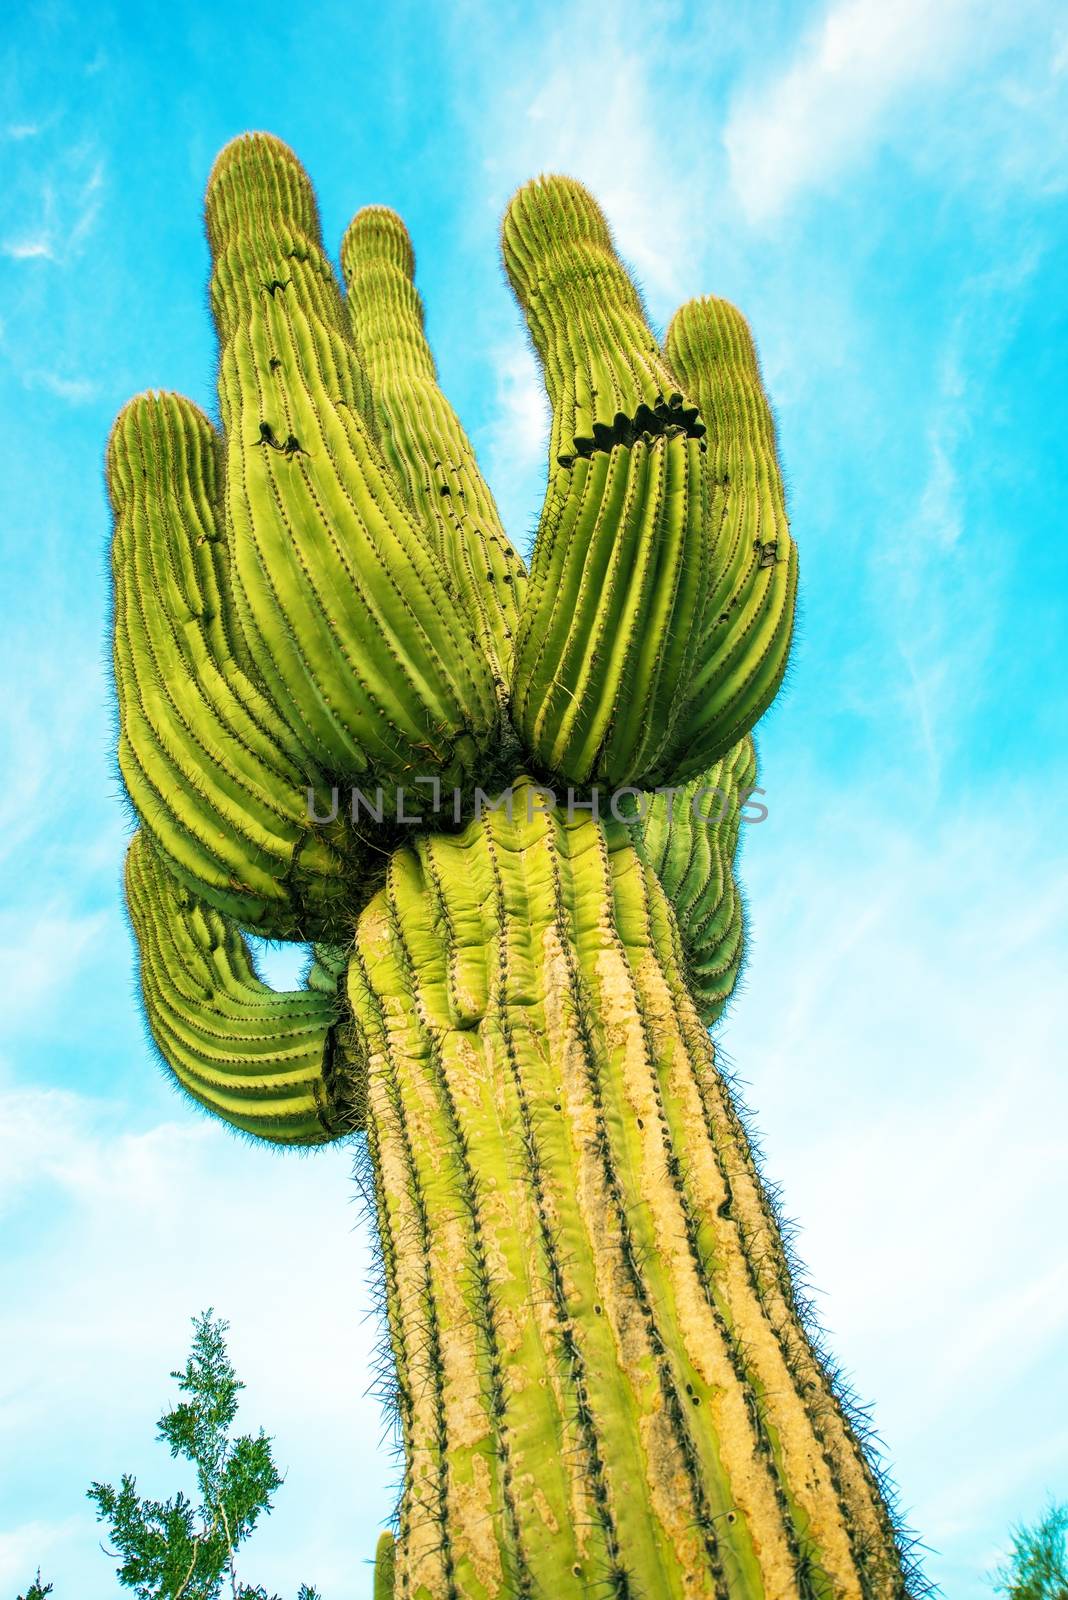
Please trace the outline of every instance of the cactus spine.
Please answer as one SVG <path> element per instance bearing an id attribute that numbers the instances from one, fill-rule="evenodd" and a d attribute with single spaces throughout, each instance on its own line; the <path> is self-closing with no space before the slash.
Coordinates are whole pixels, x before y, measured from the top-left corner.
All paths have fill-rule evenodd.
<path id="1" fill-rule="evenodd" d="M 541 357 L 553 409 L 550 478 L 529 575 L 507 538 L 460 423 L 438 387 L 404 224 L 381 206 L 358 213 L 341 246 L 347 305 L 322 251 L 314 192 L 293 153 L 269 135 L 247 135 L 222 152 L 207 188 L 223 435 L 185 399 L 145 394 L 120 413 L 109 447 L 121 771 L 141 825 L 127 858 L 127 892 L 149 1025 L 166 1064 L 195 1099 L 242 1130 L 276 1141 L 309 1144 L 365 1130 L 405 1468 L 395 1533 L 378 1544 L 375 1600 L 574 1596 L 889 1599 L 915 1592 L 881 1488 L 801 1317 L 777 1220 L 706 1031 L 731 994 L 742 957 L 742 911 L 733 871 L 740 810 L 756 778 L 750 730 L 776 692 L 788 655 L 797 567 L 784 513 L 773 428 L 745 321 L 721 300 L 697 300 L 679 311 L 660 350 L 593 197 L 570 179 L 540 179 L 518 192 L 503 223 L 504 262 Z M 304 989 L 276 995 L 257 979 L 241 929 L 316 943 Z M 373 820 L 337 799 L 352 784 L 380 795 Z M 424 823 L 407 828 L 402 791 L 423 793 Z M 604 810 L 594 785 L 629 790 Z"/>

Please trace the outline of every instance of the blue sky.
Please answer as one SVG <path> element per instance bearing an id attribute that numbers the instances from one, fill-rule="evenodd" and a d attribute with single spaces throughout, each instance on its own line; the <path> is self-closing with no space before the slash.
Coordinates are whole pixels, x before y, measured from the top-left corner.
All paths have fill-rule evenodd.
<path id="1" fill-rule="evenodd" d="M 90 6 L 24 1 L 9 12 L 0 62 L 0 366 L 4 451 L 0 743 L 0 1593 L 18 1593 L 39 1561 L 61 1600 L 117 1593 L 83 1489 L 130 1468 L 156 1493 L 173 1487 L 171 1464 L 151 1438 L 194 1313 L 211 1303 L 230 1320 L 249 1424 L 267 1424 L 289 1477 L 244 1574 L 290 1595 L 308 1578 L 331 1600 L 369 1596 L 369 1557 L 393 1491 L 369 1378 L 368 1256 L 344 1149 L 301 1160 L 244 1145 L 177 1099 L 148 1056 L 133 998 L 131 952 L 117 889 L 126 826 L 112 766 L 102 448 L 113 413 L 131 392 L 160 385 L 212 404 L 213 352 L 199 204 L 217 148 L 246 127 L 270 128 L 296 147 L 318 186 L 330 250 L 358 205 L 390 203 L 408 220 L 443 382 L 473 436 L 514 538 L 525 545 L 540 500 L 547 427 L 539 380 L 499 266 L 495 229 L 511 190 L 538 170 L 568 170 L 595 188 L 659 326 L 691 294 L 726 294 L 751 317 L 778 418 L 802 567 L 802 619 L 790 685 L 760 732 L 769 821 L 746 832 L 743 866 L 754 932 L 746 985 L 720 1032 L 763 1129 L 769 1175 L 782 1181 L 836 1351 L 874 1409 L 905 1505 L 948 1597 L 979 1597 L 1013 1520 L 1035 1516 L 1048 1492 L 1068 1497 L 1068 1066 L 1058 1005 L 1067 955 L 1065 539 L 1068 30 L 1054 3 L 959 0 L 830 0 L 830 4 L 490 4 Z"/>

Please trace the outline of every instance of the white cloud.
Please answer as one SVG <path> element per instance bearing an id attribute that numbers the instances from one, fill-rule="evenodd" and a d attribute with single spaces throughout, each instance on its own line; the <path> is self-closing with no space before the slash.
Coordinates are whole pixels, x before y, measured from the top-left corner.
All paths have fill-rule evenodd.
<path id="1" fill-rule="evenodd" d="M 511 340 L 497 347 L 491 355 L 497 383 L 493 421 L 478 432 L 477 451 L 496 499 L 504 526 L 525 557 L 529 540 L 522 536 L 532 528 L 538 512 L 547 456 L 549 431 L 549 406 L 538 362 L 528 343 L 517 333 Z"/>
<path id="2" fill-rule="evenodd" d="M 772 76 L 752 80 L 733 101 L 724 134 L 732 188 L 747 218 L 756 224 L 773 220 L 807 189 L 831 187 L 841 175 L 862 164 L 883 143 L 902 144 L 924 157 L 926 145 L 940 146 L 943 138 L 930 134 L 945 106 L 922 101 L 1005 46 L 1031 40 L 1041 56 L 1048 50 L 1044 6 L 1026 3 L 1013 13 L 996 11 L 979 0 L 838 0 L 804 38 L 791 62 Z M 984 107 L 972 109 L 967 122 L 969 139 L 975 140 L 974 111 L 987 111 L 1005 92 L 1000 80 L 983 84 Z"/>
<path id="3" fill-rule="evenodd" d="M 92 400 L 98 394 L 98 385 L 92 380 L 85 378 L 70 378 L 54 372 L 42 370 L 33 370 L 24 375 L 23 382 L 28 387 L 39 387 L 72 404 L 81 404 Z"/>
<path id="4" fill-rule="evenodd" d="M 41 1003 L 57 1000 L 108 923 L 106 913 L 78 914 L 58 898 L 28 914 L 24 910 L 0 912 L 0 968 L 5 974 L 4 998 L 0 1002 L 0 1027 L 5 1029 L 19 1017 L 31 1017 Z"/>
<path id="5" fill-rule="evenodd" d="M 1053 1004 L 1068 957 L 1068 860 L 1043 831 L 1041 803 L 1021 789 L 932 806 L 917 791 L 914 814 L 888 815 L 884 795 L 855 786 L 846 794 L 807 792 L 795 778 L 777 806 L 773 767 L 764 764 L 772 818 L 747 838 L 744 866 L 754 930 L 748 991 L 724 1026 L 725 1044 L 749 1090 L 767 1141 L 769 1175 L 784 1183 L 786 1209 L 804 1224 L 799 1247 L 812 1272 L 833 1348 L 870 1399 L 908 1504 L 923 1503 L 923 1535 L 934 1545 L 980 1553 L 985 1537 L 1054 1485 L 1055 1452 L 1035 1450 L 1046 1439 L 1024 1398 L 1044 1393 L 1050 1419 L 1068 1414 L 1062 1353 L 1068 1334 L 1068 1278 L 1063 1261 L 1063 1218 L 1068 1212 L 1068 1058 Z M 981 1592 L 950 1579 L 944 1557 L 929 1564 L 948 1594 Z M 996 1460 L 976 1461 L 990 1439 L 998 1440 Z"/>
<path id="6" fill-rule="evenodd" d="M 84 1534 L 89 1517 L 71 1517 L 55 1522 L 32 1520 L 8 1531 L 0 1530 L 0 1581 L 11 1594 L 24 1594 L 38 1570 L 42 1549 L 51 1551 L 70 1546 L 80 1532 Z M 48 1582 L 48 1573 L 41 1570 L 42 1582 Z"/>
<path id="7" fill-rule="evenodd" d="M 56 257 L 51 240 L 43 235 L 25 237 L 5 242 L 2 247 L 3 254 L 11 259 L 20 261 L 37 260 L 55 261 Z"/>
<path id="8" fill-rule="evenodd" d="M 661 124 L 651 82 L 652 67 L 646 40 L 625 42 L 610 30 L 579 53 L 554 51 L 557 66 L 540 78 L 526 105 L 524 118 L 513 131 L 511 156 L 531 176 L 538 171 L 560 171 L 579 178 L 593 191 L 606 213 L 622 255 L 651 293 L 673 305 L 679 300 L 694 256 L 695 235 L 689 202 L 694 180 L 693 169 L 677 163 L 665 138 L 674 132 Z"/>
<path id="9" fill-rule="evenodd" d="M 66 246 L 68 253 L 75 254 L 93 230 L 99 215 L 104 187 L 104 163 L 98 160 L 89 175 L 78 191 L 74 209 L 74 216 L 67 235 Z"/>
<path id="10" fill-rule="evenodd" d="M 77 148 L 64 151 L 36 193 L 33 207 L 39 218 L 25 230 L 6 239 L 0 247 L 0 251 L 10 259 L 26 262 L 44 260 L 63 265 L 77 259 L 98 221 L 105 188 L 105 165 L 97 159 L 87 173 L 83 172 L 89 155 L 85 149 Z"/>
<path id="11" fill-rule="evenodd" d="M 646 6 L 638 33 L 610 10 L 589 8 L 581 17 L 582 49 L 575 50 L 576 20 L 551 21 L 530 47 L 513 51 L 505 74 L 495 52 L 478 53 L 477 29 L 473 70 L 478 80 L 473 140 L 484 155 L 472 209 L 484 219 L 486 208 L 499 215 L 516 189 L 540 173 L 561 173 L 584 182 L 602 206 L 620 253 L 646 297 L 652 318 L 664 322 L 697 282 L 704 191 L 701 147 L 688 149 L 685 161 L 678 158 L 679 109 L 666 103 L 660 86 L 678 56 L 672 38 L 670 7 Z M 507 333 L 495 338 L 496 417 L 478 431 L 476 444 L 512 540 L 526 553 L 541 503 L 549 429 L 549 409 L 536 359 L 512 318 Z M 473 8 L 460 6 L 460 14 L 473 19 Z"/>
<path id="12" fill-rule="evenodd" d="M 287 1477 L 274 1514 L 256 1535 L 244 1572 L 289 1595 L 306 1579 L 336 1600 L 355 1600 L 369 1592 L 368 1558 L 389 1503 L 375 1455 L 382 1422 L 376 1401 L 361 1397 L 370 1380 L 376 1329 L 366 1321 L 368 1255 L 362 1234 L 354 1236 L 349 1152 L 338 1148 L 308 1159 L 244 1145 L 179 1101 L 174 1119 L 129 1132 L 129 1109 L 58 1091 L 11 1090 L 0 1094 L 0 1167 L 7 1185 L 5 1312 L 0 1339 L 0 1463 L 20 1462 L 19 1478 L 2 1490 L 7 1531 L 0 1535 L 0 1590 L 16 1594 L 38 1562 L 59 1593 L 100 1600 L 115 1592 L 111 1564 L 98 1552 L 91 1517 L 77 1518 L 88 1481 L 135 1470 L 147 1492 L 174 1492 L 178 1470 L 153 1440 L 155 1419 L 174 1393 L 166 1375 L 185 1358 L 190 1316 L 211 1304 L 232 1322 L 230 1345 L 239 1374 L 248 1385 L 239 1420 L 244 1427 L 265 1424 Z M 49 1485 L 33 1496 L 25 1484 Z"/>
<path id="13" fill-rule="evenodd" d="M 98 637 L 91 637 L 91 653 L 79 650 L 64 622 L 43 600 L 31 622 L 15 621 L 13 610 L 0 644 L 0 676 L 21 686 L 0 705 L 0 765 L 5 777 L 0 789 L 0 861 L 10 860 L 34 838 L 40 849 L 60 847 L 71 835 L 98 778 L 102 789 L 105 775 L 87 764 L 86 729 L 101 727 L 101 709 L 110 699 Z M 81 867 L 89 863 L 96 839 L 79 843 Z M 66 650 L 57 655 L 48 644 L 63 632 Z M 110 831 L 102 844 L 115 848 L 116 840 Z M 100 763 L 99 744 L 92 751 L 92 758 Z"/>
<path id="14" fill-rule="evenodd" d="M 4 859 L 38 829 L 42 820 L 38 809 L 49 803 L 47 787 L 51 759 L 48 733 L 32 716 L 30 709 L 20 704 L 18 697 L 12 696 L 0 726 L 0 747 L 4 754 L 5 781 L 0 791 L 0 859 Z"/>
<path id="15" fill-rule="evenodd" d="M 667 106 L 659 86 L 677 59 L 669 13 L 655 4 L 644 9 L 639 31 L 609 9 L 588 8 L 581 20 L 582 47 L 577 50 L 575 17 L 552 23 L 528 52 L 516 53 L 504 75 L 496 58 L 481 59 L 476 133 L 489 183 L 485 198 L 499 213 L 515 189 L 539 173 L 558 172 L 577 178 L 590 188 L 604 209 L 621 254 L 663 316 L 675 309 L 694 273 L 699 232 L 693 220 L 703 207 L 701 147 L 689 148 L 680 160 L 678 107 Z"/>
<path id="16" fill-rule="evenodd" d="M 934 361 L 930 392 L 925 396 L 927 464 L 910 513 L 875 543 L 871 567 L 881 592 L 893 598 L 885 612 L 904 671 L 886 685 L 911 723 L 916 742 L 927 760 L 927 782 L 936 791 L 942 767 L 954 749 L 961 708 L 973 701 L 988 671 L 1002 609 L 1006 551 L 1003 540 L 969 523 L 976 435 L 981 437 L 996 395 L 994 373 L 1014 333 L 1040 258 L 1034 247 L 1009 248 L 995 269 L 963 278 L 955 295 L 955 310 Z"/>

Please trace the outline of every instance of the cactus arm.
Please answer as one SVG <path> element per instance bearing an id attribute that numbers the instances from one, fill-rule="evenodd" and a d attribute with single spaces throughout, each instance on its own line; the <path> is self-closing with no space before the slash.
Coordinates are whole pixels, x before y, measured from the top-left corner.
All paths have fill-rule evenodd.
<path id="1" fill-rule="evenodd" d="M 502 232 L 505 265 L 540 356 L 553 412 L 549 483 L 517 639 L 512 687 L 515 720 L 535 761 L 575 783 L 656 784 L 677 755 L 673 730 L 693 673 L 706 601 L 709 560 L 707 489 L 701 466 L 703 424 L 666 365 L 646 323 L 636 291 L 616 257 L 605 220 L 592 197 L 577 183 L 553 177 L 520 189 L 507 211 Z"/>
<path id="2" fill-rule="evenodd" d="M 293 993 L 275 993 L 257 978 L 243 938 L 221 915 L 189 894 L 173 876 L 144 835 L 136 835 L 128 852 L 126 872 L 127 901 L 139 951 L 142 992 L 150 1031 L 166 1063 L 184 1090 L 233 1126 L 278 1144 L 312 1144 L 335 1138 L 352 1117 L 353 1062 L 347 1064 L 349 1083 L 344 1117 L 334 1091 L 335 1030 L 341 1013 L 338 996 L 321 983 Z"/>
<path id="3" fill-rule="evenodd" d="M 391 1333 L 398 1364 L 407 1465 L 396 1552 L 398 1592 L 409 1596 L 567 1594 L 596 1581 L 610 1594 L 755 1599 L 761 1595 L 884 1596 L 899 1588 L 866 1588 L 865 1565 L 887 1577 L 894 1538 L 858 1446 L 811 1350 L 774 1247 L 774 1220 L 676 958 L 677 927 L 662 890 L 621 826 L 526 814 L 522 784 L 511 821 L 495 812 L 454 838 L 430 837 L 395 855 L 386 886 L 361 914 L 348 984 L 354 1024 L 368 1063 L 368 1124 L 384 1238 Z"/>
<path id="4" fill-rule="evenodd" d="M 632 827 L 635 844 L 656 875 L 678 921 L 683 964 L 694 1001 L 705 1024 L 710 1027 L 721 1014 L 734 989 L 742 966 L 744 943 L 744 910 L 734 871 L 742 804 L 756 781 L 756 755 L 749 736 L 710 769 L 689 782 L 647 797 L 644 817 Z"/>
<path id="5" fill-rule="evenodd" d="M 682 736 L 707 764 L 723 755 L 745 735 L 772 702 L 784 675 L 790 646 L 797 584 L 797 550 L 789 532 L 772 414 L 762 386 L 757 356 L 746 321 L 730 303 L 710 297 L 688 303 L 674 316 L 665 342 L 668 360 L 699 405 L 709 431 L 706 465 L 718 525 L 713 586 L 709 601 L 700 663 L 682 721 Z"/>
<path id="6" fill-rule="evenodd" d="M 423 304 L 414 283 L 414 252 L 404 223 L 392 210 L 378 206 L 363 208 L 350 223 L 340 250 L 355 341 L 368 374 L 381 427 L 383 451 L 424 526 L 432 529 L 435 555 L 463 601 L 500 685 L 507 683 L 518 611 L 525 583 L 524 565 L 504 533 L 493 497 L 480 472 L 464 429 L 438 384 L 435 362 L 424 332 Z"/>
<path id="7" fill-rule="evenodd" d="M 373 1600 L 394 1600 L 395 1595 L 394 1578 L 395 1563 L 394 1556 L 394 1537 L 387 1529 L 380 1535 L 377 1546 L 374 1570 L 374 1579 Z"/>
<path id="8" fill-rule="evenodd" d="M 112 554 L 115 601 L 115 678 L 120 720 L 120 765 L 127 787 L 155 840 L 190 887 L 247 924 L 287 938 L 331 924 L 352 892 L 346 876 L 356 864 L 308 821 L 305 775 L 291 760 L 276 735 L 277 719 L 231 651 L 232 622 L 220 533 L 213 509 L 216 445 L 210 423 L 192 404 L 174 395 L 141 395 L 123 409 L 108 442 L 107 475 L 116 520 Z"/>
<path id="9" fill-rule="evenodd" d="M 287 147 L 263 134 L 238 139 L 220 156 L 207 189 L 207 221 L 214 262 L 211 297 L 220 335 L 219 403 L 226 437 L 226 509 L 233 550 L 234 585 L 242 626 L 283 722 L 316 764 L 346 777 L 400 778 L 413 768 L 454 780 L 469 771 L 494 730 L 498 713 L 490 671 L 455 597 L 434 566 L 431 534 L 416 521 L 372 434 L 366 379 L 346 332 L 340 294 L 321 247 L 310 182 Z"/>
<path id="10" fill-rule="evenodd" d="M 509 203 L 502 226 L 504 265 L 543 364 L 546 386 L 553 408 L 551 460 L 561 466 L 650 430 L 655 436 L 674 426 L 699 439 L 705 431 L 696 407 L 684 398 L 649 328 L 638 293 L 617 256 L 604 214 L 591 194 L 575 180 L 555 176 L 539 178 L 521 188 Z"/>

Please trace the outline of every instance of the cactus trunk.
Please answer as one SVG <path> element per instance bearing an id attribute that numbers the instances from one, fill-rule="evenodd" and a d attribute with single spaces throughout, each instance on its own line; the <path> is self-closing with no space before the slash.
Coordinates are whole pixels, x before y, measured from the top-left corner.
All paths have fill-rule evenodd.
<path id="1" fill-rule="evenodd" d="M 415 1600 L 583 1593 L 658 1597 L 887 1596 L 903 1592 L 892 1527 L 865 1457 L 830 1387 L 798 1314 L 776 1219 L 683 975 L 676 925 L 661 888 L 621 825 L 539 812 L 519 784 L 511 820 L 497 811 L 456 837 L 428 836 L 394 855 L 385 886 L 362 914 L 348 983 L 368 1062 L 368 1121 L 405 1459 L 394 1594 Z"/>

